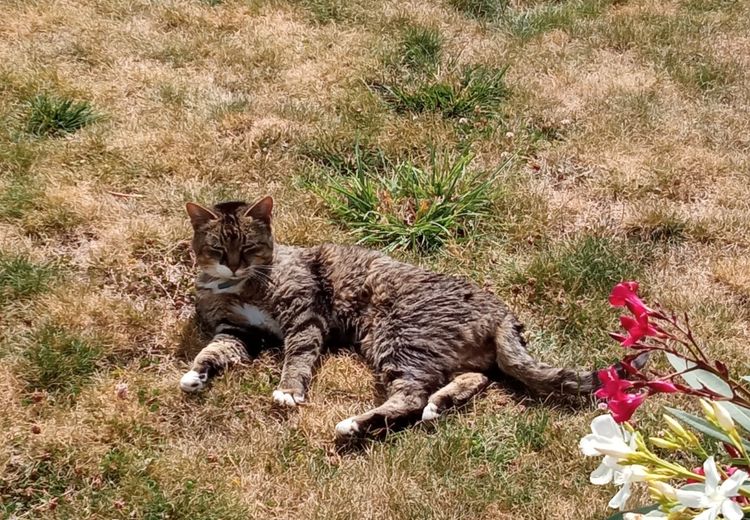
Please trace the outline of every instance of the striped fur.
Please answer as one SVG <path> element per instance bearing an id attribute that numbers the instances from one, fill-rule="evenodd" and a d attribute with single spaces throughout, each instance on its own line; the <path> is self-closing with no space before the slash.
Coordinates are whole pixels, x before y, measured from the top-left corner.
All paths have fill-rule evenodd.
<path id="1" fill-rule="evenodd" d="M 191 370 L 206 380 L 233 363 L 241 362 L 269 336 L 284 342 L 284 366 L 275 398 L 281 404 L 294 405 L 304 399 L 316 361 L 327 346 L 350 346 L 365 358 L 386 390 L 389 398 L 379 408 L 341 422 L 335 430 L 340 437 L 388 429 L 421 417 L 427 419 L 465 401 L 485 387 L 489 378 L 500 372 L 519 380 L 535 394 L 563 393 L 574 394 L 590 392 L 599 384 L 593 372 L 553 367 L 534 360 L 527 351 L 520 323 L 499 299 L 465 279 L 431 272 L 363 248 L 328 244 L 306 248 L 292 247 L 274 243 L 271 232 L 271 200 L 266 198 L 252 206 L 236 202 L 220 204 L 210 209 L 189 205 L 188 210 L 195 231 L 193 245 L 201 270 L 197 280 L 197 311 L 203 323 L 217 334 L 196 359 Z M 232 276 L 217 276 L 230 270 Z"/>

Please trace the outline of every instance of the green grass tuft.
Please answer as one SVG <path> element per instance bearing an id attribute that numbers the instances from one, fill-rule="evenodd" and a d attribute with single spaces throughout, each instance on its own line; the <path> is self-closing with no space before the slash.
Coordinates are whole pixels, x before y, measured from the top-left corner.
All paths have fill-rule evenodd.
<path id="1" fill-rule="evenodd" d="M 410 26 L 405 32 L 401 43 L 402 63 L 409 69 L 416 71 L 428 70 L 435 67 L 439 64 L 442 51 L 443 39 L 438 29 L 427 27 L 418 27 Z"/>
<path id="2" fill-rule="evenodd" d="M 51 498 L 57 498 L 63 496 L 72 484 L 80 484 L 80 479 L 76 474 L 74 466 L 70 464 L 66 456 L 58 453 L 48 453 L 44 456 L 32 459 L 18 457 L 14 464 L 8 465 L 0 477 L 0 515 L 4 518 L 19 518 L 18 513 L 32 513 L 39 510 L 42 505 Z"/>
<path id="3" fill-rule="evenodd" d="M 741 67 L 738 62 L 731 60 L 720 61 L 710 56 L 703 56 L 692 53 L 688 53 L 682 52 L 667 52 L 661 58 L 663 64 L 673 79 L 691 91 L 703 94 L 721 94 L 741 77 Z"/>
<path id="4" fill-rule="evenodd" d="M 135 475 L 129 476 L 131 489 L 135 492 L 136 502 L 132 505 L 136 511 L 140 510 L 144 518 L 150 519 L 173 518 L 183 518 L 187 516 L 198 515 L 201 519 L 212 520 L 237 519 L 246 518 L 247 512 L 239 506 L 225 500 L 223 496 L 197 484 L 195 480 L 190 479 L 174 490 L 168 490 L 163 487 L 158 480 L 150 476 L 145 472 L 135 482 Z"/>
<path id="5" fill-rule="evenodd" d="M 574 297 L 589 296 L 600 299 L 606 296 L 614 284 L 624 279 L 631 279 L 641 274 L 641 263 L 644 257 L 642 250 L 637 243 L 604 237 L 592 236 L 584 236 L 575 240 L 550 247 L 534 259 L 522 275 L 525 280 L 533 279 L 536 290 L 548 293 L 562 290 Z M 537 293 L 540 298 L 545 298 L 545 294 Z"/>
<path id="6" fill-rule="evenodd" d="M 681 5 L 682 9 L 698 13 L 705 13 L 724 10 L 729 11 L 742 3 L 737 0 L 682 0 Z"/>
<path id="7" fill-rule="evenodd" d="M 54 137 L 72 133 L 100 119 L 99 115 L 95 112 L 88 101 L 81 101 L 77 102 L 68 98 L 54 96 L 47 94 L 38 94 L 28 104 L 28 111 L 26 127 L 27 132 L 36 136 L 47 136 Z"/>
<path id="8" fill-rule="evenodd" d="M 599 15 L 611 2 L 607 0 L 579 0 L 575 1 L 540 3 L 526 9 L 514 9 L 506 14 L 503 18 L 502 23 L 511 34 L 523 40 L 527 40 L 545 32 L 555 29 L 569 29 L 580 20 L 593 18 Z"/>
<path id="9" fill-rule="evenodd" d="M 558 356 L 569 356 L 568 363 L 590 363 L 602 349 L 612 345 L 606 332 L 615 326 L 607 300 L 608 293 L 616 283 L 625 279 L 639 280 L 650 253 L 644 243 L 597 236 L 583 236 L 572 240 L 549 246 L 536 256 L 526 267 L 511 274 L 510 284 L 516 286 L 515 291 L 524 294 L 536 317 L 533 321 L 542 329 L 533 339 L 532 344 L 539 352 L 549 351 Z"/>
<path id="10" fill-rule="evenodd" d="M 497 69 L 489 69 L 482 67 L 474 67 L 466 70 L 460 77 L 418 85 L 399 85 L 373 84 L 370 88 L 379 93 L 388 106 L 396 112 L 410 112 L 414 113 L 437 112 L 448 118 L 468 118 L 474 116 L 485 117 L 495 115 L 503 102 L 510 94 L 504 80 L 507 68 Z"/>
<path id="11" fill-rule="evenodd" d="M 38 208 L 40 198 L 43 195 L 39 185 L 32 176 L 22 174 L 13 174 L 5 179 L 5 185 L 0 191 L 0 219 L 7 220 L 16 220 L 21 218 L 29 212 Z"/>
<path id="12" fill-rule="evenodd" d="M 546 433 L 549 425 L 549 413 L 544 409 L 540 409 L 519 418 L 515 425 L 515 441 L 518 446 L 525 447 L 534 451 L 540 451 L 547 445 L 547 437 Z"/>
<path id="13" fill-rule="evenodd" d="M 0 252 L 0 306 L 10 302 L 26 298 L 45 291 L 58 272 L 52 264 L 36 264 L 24 257 Z"/>
<path id="14" fill-rule="evenodd" d="M 382 169 L 387 167 L 388 162 L 383 151 L 366 145 L 358 140 L 338 139 L 335 135 L 321 134 L 313 140 L 303 143 L 299 150 L 300 155 L 317 167 L 342 175 L 355 175 L 359 169 Z"/>
<path id="15" fill-rule="evenodd" d="M 87 465 L 92 457 L 70 446 L 62 447 L 53 444 L 44 455 L 37 457 L 15 456 L 13 462 L 0 477 L 0 515 L 5 514 L 11 518 L 20 517 L 39 518 L 37 511 L 54 511 L 54 518 L 80 518 L 83 509 L 92 517 L 102 518 L 178 519 L 193 516 L 207 520 L 241 520 L 252 516 L 236 497 L 213 485 L 201 484 L 198 478 L 189 476 L 176 485 L 164 482 L 158 471 L 160 451 L 153 449 L 140 450 L 131 445 L 110 445 L 95 468 Z M 141 424 L 130 421 L 127 426 L 136 430 Z"/>
<path id="16" fill-rule="evenodd" d="M 30 170 L 38 153 L 33 143 L 21 140 L 10 139 L 6 140 L 0 134 L 0 171 L 7 175 L 16 175 L 27 174 Z M 8 133 L 14 133 L 11 128 L 7 128 Z"/>
<path id="17" fill-rule="evenodd" d="M 670 16 L 662 14 L 642 14 L 638 16 L 618 16 L 612 21 L 600 24 L 599 31 L 606 42 L 618 51 L 635 50 L 644 58 L 652 62 L 659 69 L 663 70 L 678 84 L 691 94 L 709 95 L 721 98 L 730 98 L 730 89 L 741 82 L 743 70 L 741 65 L 734 56 L 708 51 L 705 47 L 705 37 L 716 36 L 716 30 L 711 24 L 707 25 L 705 13 L 709 11 L 691 11 L 680 16 Z M 701 0 L 694 5 L 711 3 Z"/>
<path id="18" fill-rule="evenodd" d="M 327 174 L 322 186 L 316 188 L 328 205 L 336 219 L 352 229 L 362 244 L 382 246 L 388 251 L 400 248 L 426 252 L 436 250 L 452 239 L 460 239 L 468 236 L 488 218 L 492 202 L 493 177 L 483 172 L 470 172 L 471 155 L 465 154 L 453 160 L 433 158 L 431 169 L 424 169 L 408 161 L 388 165 L 385 169 L 371 170 L 360 163 L 356 172 L 349 177 Z"/>
<path id="19" fill-rule="evenodd" d="M 77 395 L 90 378 L 97 368 L 97 364 L 104 355 L 103 347 L 89 340 L 78 337 L 62 329 L 51 326 L 46 326 L 32 336 L 32 343 L 24 353 L 25 366 L 22 374 L 30 390 L 43 390 L 63 395 Z"/>
<path id="20" fill-rule="evenodd" d="M 627 225 L 626 229 L 630 235 L 636 238 L 658 242 L 676 243 L 683 241 L 686 237 L 686 233 L 688 225 L 685 220 L 673 211 L 656 208 L 644 211 L 637 221 Z"/>
<path id="21" fill-rule="evenodd" d="M 305 7 L 310 14 L 312 19 L 317 23 L 324 24 L 343 21 L 347 17 L 350 6 L 350 3 L 340 0 L 297 0 L 299 4 Z"/>
<path id="22" fill-rule="evenodd" d="M 498 18 L 505 10 L 508 6 L 508 0 L 450 0 L 449 3 L 455 9 L 475 19 L 486 21 L 492 21 Z"/>
<path id="23" fill-rule="evenodd" d="M 32 166 L 38 153 L 34 144 L 27 141 L 5 140 L 0 138 L 0 171 L 3 175 L 0 181 L 0 220 L 16 220 L 37 207 L 42 193 L 41 183 L 39 179 L 31 174 Z"/>

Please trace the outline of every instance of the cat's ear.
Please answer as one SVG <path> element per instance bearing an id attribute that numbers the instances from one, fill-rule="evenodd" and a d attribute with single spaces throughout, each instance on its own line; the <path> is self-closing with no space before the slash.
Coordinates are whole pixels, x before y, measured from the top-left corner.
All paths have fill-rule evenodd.
<path id="1" fill-rule="evenodd" d="M 211 220 L 220 218 L 214 212 L 200 205 L 190 202 L 186 204 L 186 210 L 190 218 L 193 228 L 197 228 L 203 226 Z"/>
<path id="2" fill-rule="evenodd" d="M 246 211 L 244 216 L 253 218 L 264 222 L 270 225 L 273 206 L 273 200 L 271 196 L 266 196 L 256 203 Z"/>

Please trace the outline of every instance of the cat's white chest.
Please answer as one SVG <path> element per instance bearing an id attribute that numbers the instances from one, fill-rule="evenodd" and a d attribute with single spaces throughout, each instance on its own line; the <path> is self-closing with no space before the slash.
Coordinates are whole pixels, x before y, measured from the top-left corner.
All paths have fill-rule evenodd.
<path id="1" fill-rule="evenodd" d="M 281 337 L 281 329 L 277 321 L 264 310 L 254 305 L 249 304 L 233 305 L 232 310 L 239 320 L 250 326 L 263 328 Z"/>

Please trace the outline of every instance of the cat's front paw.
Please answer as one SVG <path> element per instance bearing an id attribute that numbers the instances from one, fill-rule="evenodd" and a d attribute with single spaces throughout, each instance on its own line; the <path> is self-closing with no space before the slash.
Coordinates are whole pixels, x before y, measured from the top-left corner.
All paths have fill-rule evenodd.
<path id="1" fill-rule="evenodd" d="M 358 434 L 360 430 L 359 425 L 356 420 L 352 417 L 344 420 L 338 423 L 335 427 L 336 435 L 338 439 L 343 440 L 350 439 Z"/>
<path id="2" fill-rule="evenodd" d="M 422 422 L 428 422 L 437 419 L 440 415 L 440 411 L 435 403 L 428 403 L 423 410 L 422 417 Z"/>
<path id="3" fill-rule="evenodd" d="M 190 370 L 182 376 L 180 383 L 180 387 L 184 392 L 191 393 L 197 392 L 201 390 L 205 387 L 208 377 L 208 373 L 200 373 L 194 370 Z"/>
<path id="4" fill-rule="evenodd" d="M 272 394 L 273 401 L 279 404 L 285 406 L 293 407 L 300 403 L 304 402 L 304 395 L 297 393 L 280 390 L 274 390 Z"/>

